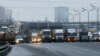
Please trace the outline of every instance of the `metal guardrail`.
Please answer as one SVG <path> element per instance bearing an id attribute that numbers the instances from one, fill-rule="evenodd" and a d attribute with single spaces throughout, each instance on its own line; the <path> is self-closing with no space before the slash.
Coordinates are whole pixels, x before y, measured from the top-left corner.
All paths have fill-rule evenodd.
<path id="1" fill-rule="evenodd" d="M 3 45 L 0 45 L 0 56 L 3 56 L 7 54 L 11 48 L 9 44 L 7 43 Z"/>

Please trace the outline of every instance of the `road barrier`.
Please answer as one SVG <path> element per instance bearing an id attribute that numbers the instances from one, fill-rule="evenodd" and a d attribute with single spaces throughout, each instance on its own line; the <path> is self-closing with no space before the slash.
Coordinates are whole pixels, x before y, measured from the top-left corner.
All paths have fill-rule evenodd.
<path id="1" fill-rule="evenodd" d="M 3 44 L 0 43 L 0 56 L 4 56 L 9 52 L 11 48 L 9 44 L 7 43 L 2 42 Z"/>

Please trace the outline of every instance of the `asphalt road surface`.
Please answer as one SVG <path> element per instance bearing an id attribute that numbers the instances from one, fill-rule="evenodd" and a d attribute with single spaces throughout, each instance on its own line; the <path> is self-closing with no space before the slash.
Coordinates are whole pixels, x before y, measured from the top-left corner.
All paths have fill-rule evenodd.
<path id="1" fill-rule="evenodd" d="M 81 42 L 76 42 L 74 43 L 45 43 L 31 44 L 24 44 L 16 45 L 12 46 L 12 49 L 7 56 L 100 56 L 100 42 L 85 42 L 79 43 Z"/>

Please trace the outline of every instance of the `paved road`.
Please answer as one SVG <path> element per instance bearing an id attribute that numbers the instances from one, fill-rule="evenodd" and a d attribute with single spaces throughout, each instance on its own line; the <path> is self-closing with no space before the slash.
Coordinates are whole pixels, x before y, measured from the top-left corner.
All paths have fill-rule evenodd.
<path id="1" fill-rule="evenodd" d="M 11 46 L 13 47 L 12 50 L 8 55 L 9 56 L 100 56 L 100 42 L 93 42 L 95 43 L 91 42 L 87 42 L 89 43 L 85 42 L 79 43 L 80 42 L 76 42 L 74 43 L 46 43 L 32 44 L 26 44 Z"/>
<path id="2" fill-rule="evenodd" d="M 32 56 L 33 54 L 33 53 L 25 49 L 25 48 L 18 45 L 14 46 L 10 46 L 12 47 L 12 49 L 7 56 Z"/>

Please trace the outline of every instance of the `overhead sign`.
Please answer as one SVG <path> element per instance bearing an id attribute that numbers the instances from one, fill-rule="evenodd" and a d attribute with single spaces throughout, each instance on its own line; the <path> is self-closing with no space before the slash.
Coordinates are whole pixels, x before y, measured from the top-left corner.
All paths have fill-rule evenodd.
<path id="1" fill-rule="evenodd" d="M 75 32 L 75 29 L 68 29 L 68 32 L 72 33 Z"/>
<path id="2" fill-rule="evenodd" d="M 2 28 L 7 28 L 7 26 L 2 26 Z"/>

